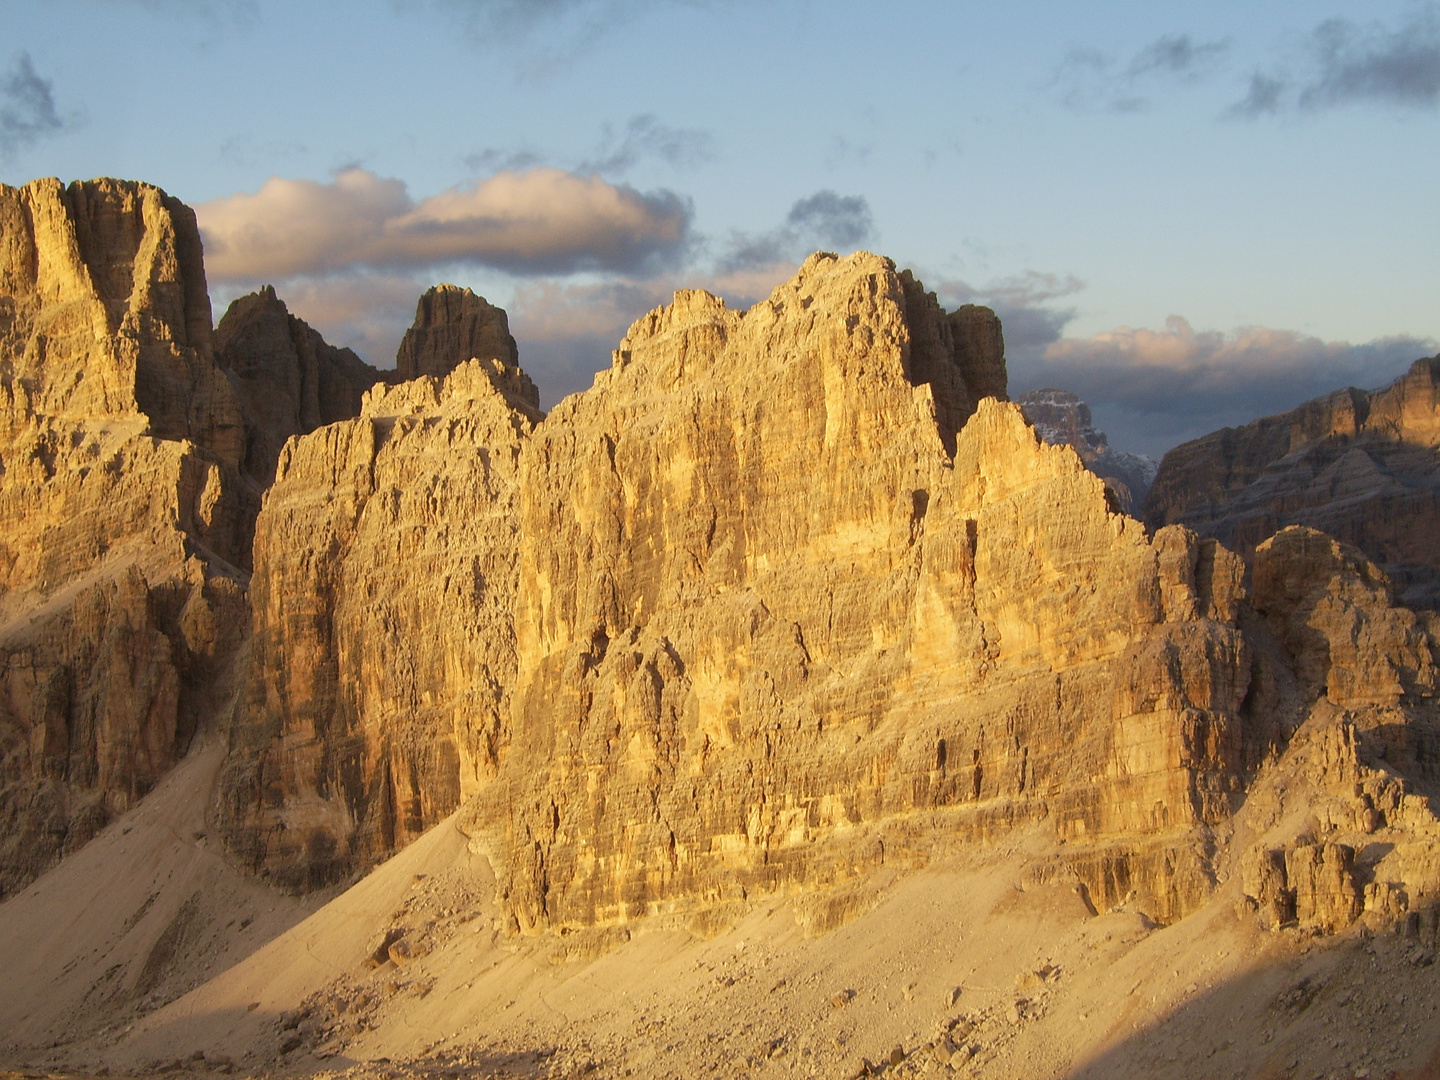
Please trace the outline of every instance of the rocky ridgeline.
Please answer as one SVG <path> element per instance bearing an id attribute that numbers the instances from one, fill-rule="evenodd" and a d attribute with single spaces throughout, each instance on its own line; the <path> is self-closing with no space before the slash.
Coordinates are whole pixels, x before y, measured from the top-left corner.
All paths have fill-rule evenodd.
<path id="1" fill-rule="evenodd" d="M 1416 361 L 1407 374 L 1382 390 L 1369 392 L 1351 388 L 1308 402 L 1289 412 L 1213 433 L 1167 452 L 1145 505 L 1145 519 L 1152 529 L 1179 522 L 1215 538 L 1249 559 L 1259 544 L 1286 525 L 1299 524 L 1319 529 L 1360 549 L 1386 571 L 1402 601 L 1413 608 L 1440 608 L 1440 471 L 1435 450 L 1440 446 L 1440 357 Z"/>
<path id="2" fill-rule="evenodd" d="M 194 213 L 153 186 L 112 179 L 70 184 L 47 180 L 0 193 L 0 584 L 0 896 L 24 884 L 145 794 L 185 751 L 200 724 L 215 719 L 234 692 L 233 662 L 249 631 L 248 589 L 255 519 L 285 439 L 357 414 L 366 389 L 395 378 L 326 343 L 266 289 L 237 301 L 214 332 Z"/>
<path id="3" fill-rule="evenodd" d="M 1075 394 L 1061 389 L 1043 388 L 1020 395 L 1016 401 L 1041 438 L 1050 445 L 1071 445 L 1090 470 L 1105 480 L 1117 506 L 1123 513 L 1132 514 L 1143 504 L 1157 471 L 1157 463 L 1148 457 L 1111 448 L 1105 433 L 1095 430 L 1089 406 Z"/>
<path id="4" fill-rule="evenodd" d="M 1278 578 L 1248 596 L 1241 560 L 1183 527 L 1147 536 L 1069 449 L 1042 444 L 1016 407 L 993 399 L 1003 362 L 992 319 L 944 314 L 918 284 L 881 258 L 817 256 L 760 306 L 736 313 L 708 293 L 686 292 L 634 325 L 591 390 L 565 400 L 542 422 L 507 357 L 371 396 L 361 416 L 293 443 L 257 528 L 256 635 L 245 719 L 225 794 L 230 841 L 255 867 L 297 887 L 347 876 L 461 805 L 464 827 L 493 861 L 517 929 L 610 925 L 653 914 L 715 910 L 758 893 L 825 888 L 895 860 L 905 864 L 1036 824 L 1055 838 L 1051 874 L 1077 881 L 1097 908 L 1131 900 L 1159 919 L 1183 916 L 1241 868 L 1217 837 L 1239 828 L 1287 868 L 1252 897 L 1255 906 L 1290 903 L 1309 926 L 1398 918 L 1435 880 L 1430 864 L 1393 855 L 1429 829 L 1433 672 L 1427 626 L 1373 586 L 1374 567 L 1318 534 L 1289 534 L 1272 546 Z M 1322 826 L 1294 816 L 1297 796 L 1275 795 L 1275 825 L 1248 796 L 1294 763 L 1294 743 L 1331 747 L 1307 783 L 1336 809 Z"/>
<path id="5" fill-rule="evenodd" d="M 594 386 L 542 417 L 502 313 L 466 291 L 443 286 L 422 296 L 395 375 L 327 345 L 268 290 L 240 299 L 212 333 L 193 216 L 148 185 L 102 181 L 3 190 L 3 615 L 4 882 L 13 889 L 145 792 L 207 724 L 230 738 L 212 822 L 243 864 L 294 890 L 348 879 L 452 813 L 494 866 L 513 930 L 604 927 L 646 916 L 707 917 L 758 894 L 819 889 L 1016 834 L 1045 837 L 1033 873 L 1077 886 L 1094 909 L 1130 902 L 1158 920 L 1178 919 L 1237 877 L 1254 918 L 1336 931 L 1358 920 L 1434 930 L 1437 822 L 1428 805 L 1440 759 L 1431 617 L 1392 606 L 1385 575 L 1355 550 L 1309 527 L 1286 528 L 1242 558 L 1181 524 L 1146 533 L 1069 446 L 1048 446 L 1006 396 L 1003 341 L 994 313 L 971 306 L 946 314 L 916 280 L 876 255 L 815 256 L 763 303 L 739 313 L 705 292 L 686 292 L 634 324 Z"/>

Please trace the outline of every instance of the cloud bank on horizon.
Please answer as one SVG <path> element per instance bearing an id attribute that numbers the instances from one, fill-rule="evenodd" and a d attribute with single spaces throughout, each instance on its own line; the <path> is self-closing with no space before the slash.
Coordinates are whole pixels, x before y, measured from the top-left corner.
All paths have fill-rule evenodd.
<path id="1" fill-rule="evenodd" d="M 1057 338 L 1036 355 L 1020 354 L 1012 364 L 1012 379 L 1026 389 L 1055 384 L 1083 397 L 1117 446 L 1158 456 L 1172 446 L 1224 427 L 1237 426 L 1351 385 L 1372 390 L 1401 374 L 1415 360 L 1436 353 L 1437 342 L 1400 335 L 1360 344 L 1326 341 L 1299 332 L 1249 326 L 1230 331 L 1196 331 L 1184 317 L 1171 315 L 1162 330 L 1121 327 L 1085 338 Z"/>

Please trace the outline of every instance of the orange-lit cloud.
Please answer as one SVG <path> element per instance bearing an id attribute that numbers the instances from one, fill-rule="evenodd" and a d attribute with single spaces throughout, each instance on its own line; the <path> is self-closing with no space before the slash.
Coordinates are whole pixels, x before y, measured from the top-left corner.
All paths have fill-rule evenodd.
<path id="1" fill-rule="evenodd" d="M 451 189 L 417 203 L 410 198 L 404 183 L 356 167 L 342 171 L 329 183 L 271 177 L 256 194 L 241 193 L 204 203 L 196 208 L 206 248 L 207 273 L 214 282 L 254 282 L 349 271 L 358 268 L 397 270 L 456 264 L 488 266 L 519 274 L 566 273 L 591 270 L 631 273 L 669 263 L 685 251 L 691 215 L 688 202 L 672 192 L 641 193 L 628 186 L 548 168 L 501 172 L 471 187 Z"/>

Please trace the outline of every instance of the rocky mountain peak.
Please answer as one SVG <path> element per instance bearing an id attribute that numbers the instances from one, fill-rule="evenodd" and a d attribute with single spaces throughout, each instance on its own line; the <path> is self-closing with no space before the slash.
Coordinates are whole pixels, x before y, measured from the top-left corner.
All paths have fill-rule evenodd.
<path id="1" fill-rule="evenodd" d="M 1017 400 L 1024 414 L 1044 441 L 1052 445 L 1067 445 L 1073 447 L 1087 467 L 1106 482 L 1118 506 L 1126 513 L 1137 513 L 1155 477 L 1158 466 L 1153 459 L 1111 447 L 1104 432 L 1095 429 L 1089 405 L 1072 392 L 1056 388 L 1042 388 L 1022 394 Z"/>
<path id="2" fill-rule="evenodd" d="M 328 345 L 317 331 L 290 313 L 271 285 L 233 301 L 215 332 L 217 361 L 229 377 L 243 403 L 246 419 L 245 471 L 265 486 L 272 480 L 279 452 L 286 439 L 359 414 L 364 393 L 377 384 L 399 381 L 396 372 L 374 369 L 351 350 Z"/>
<path id="3" fill-rule="evenodd" d="M 1440 444 L 1440 358 L 1417 359 L 1406 374 L 1380 390 L 1343 389 L 1305 403 L 1290 411 L 1215 432 L 1167 452 L 1146 502 L 1145 517 L 1152 528 L 1180 522 L 1225 544 L 1250 561 L 1265 540 L 1291 524 L 1309 526 L 1355 547 L 1384 568 L 1406 606 L 1440 609 L 1440 469 L 1434 449 Z"/>
<path id="4" fill-rule="evenodd" d="M 504 368 L 518 370 L 518 349 L 509 329 L 507 313 L 466 288 L 442 283 L 427 290 L 418 301 L 414 324 L 406 333 L 397 354 L 396 368 L 400 379 L 411 379 L 424 375 L 444 377 L 459 364 L 470 359 L 499 360 Z M 538 392 L 532 387 L 521 391 L 531 407 L 539 409 Z"/>

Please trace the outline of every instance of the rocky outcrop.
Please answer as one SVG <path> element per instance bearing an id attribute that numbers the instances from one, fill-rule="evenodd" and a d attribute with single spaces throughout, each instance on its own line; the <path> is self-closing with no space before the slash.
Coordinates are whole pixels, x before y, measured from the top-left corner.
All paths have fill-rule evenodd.
<path id="1" fill-rule="evenodd" d="M 529 407 L 538 409 L 538 392 L 519 368 L 517 346 L 509 331 L 507 314 L 466 288 L 443 284 L 428 289 L 418 301 L 415 322 L 404 336 L 396 358 L 397 375 L 403 380 L 426 376 L 441 378 L 468 359 L 494 360 L 515 378 L 523 381 L 525 389 L 521 392 Z"/>
<path id="2" fill-rule="evenodd" d="M 0 553 L 0 882 L 3 891 L 23 884 L 149 790 L 185 750 L 203 718 L 216 712 L 228 693 L 228 667 L 248 628 L 246 589 L 255 516 L 285 438 L 357 412 L 362 391 L 382 376 L 289 316 L 271 290 L 240 300 L 214 335 L 194 213 L 150 184 L 104 179 L 62 186 L 52 179 L 0 190 Z"/>
<path id="3" fill-rule="evenodd" d="M 591 390 L 565 400 L 541 423 L 521 372 L 499 359 L 371 394 L 360 417 L 291 442 L 257 528 L 253 665 L 223 795 L 228 840 L 259 871 L 300 889 L 340 878 L 373 862 L 458 805 L 473 844 L 491 857 L 514 929 L 593 927 L 655 914 L 714 909 L 759 893 L 817 888 L 1036 825 L 1052 837 L 1054 872 L 1080 883 L 1094 908 L 1130 902 L 1163 921 L 1184 915 L 1217 889 L 1237 851 L 1279 852 L 1252 881 L 1270 911 L 1329 930 L 1398 906 L 1396 890 L 1376 892 L 1363 836 L 1236 824 L 1256 782 L 1288 760 L 1314 760 L 1316 802 L 1347 823 L 1390 812 L 1398 851 L 1435 818 L 1406 791 L 1440 761 L 1424 726 L 1435 679 L 1427 624 L 1390 604 L 1380 571 L 1319 533 L 1286 532 L 1260 554 L 1250 598 L 1241 559 L 1180 525 L 1146 536 L 1069 447 L 1043 444 L 1016 407 L 996 400 L 994 320 L 947 315 L 911 276 L 865 254 L 815 257 L 765 302 L 739 313 L 705 292 L 686 292 L 634 324 Z M 1388 731 L 1390 762 L 1366 749 L 1371 732 Z M 1255 840 L 1222 849 L 1217 834 L 1253 828 Z M 1418 862 L 1396 880 L 1430 881 Z"/>
<path id="4" fill-rule="evenodd" d="M 1109 446 L 1107 436 L 1094 428 L 1090 409 L 1086 403 L 1073 393 L 1055 388 L 1044 388 L 1025 393 L 1015 400 L 1028 420 L 1032 423 L 1043 440 L 1052 445 L 1068 445 L 1074 448 L 1089 469 L 1106 481 L 1118 507 L 1124 513 L 1134 513 L 1143 503 L 1156 474 L 1157 463 L 1145 456 L 1117 450 Z"/>
<path id="5" fill-rule="evenodd" d="M 237 763 L 226 789 L 232 842 L 255 865 L 294 885 L 324 881 L 370 863 L 489 781 L 509 752 L 513 689 L 520 676 L 516 631 L 530 613 L 521 594 L 592 587 L 521 561 L 595 558 L 522 511 L 522 490 L 529 484 L 534 514 L 571 496 L 539 463 L 551 460 L 560 477 L 581 466 L 567 463 L 571 437 L 602 453 L 608 427 L 593 439 L 567 415 L 545 425 L 562 449 L 526 436 L 535 420 L 533 383 L 503 358 L 464 366 L 420 399 L 402 398 L 414 416 L 380 439 L 370 432 L 388 425 L 398 390 L 376 398 L 360 421 L 323 430 L 293 445 L 257 530 L 256 617 L 249 744 L 265 763 L 256 771 Z M 966 379 L 993 387 L 1000 340 L 993 318 L 963 342 L 976 358 L 969 370 L 948 318 L 912 279 L 885 269 L 887 330 L 920 382 L 943 388 L 945 407 L 928 390 L 907 407 L 932 434 L 931 452 L 940 457 L 939 431 L 953 433 L 977 403 Z M 708 295 L 682 293 L 674 310 L 651 313 L 650 323 L 698 318 L 694 358 L 708 364 L 710 312 L 723 322 L 740 318 Z M 424 524 L 437 545 L 435 567 L 416 562 L 393 542 L 397 526 L 410 535 Z M 410 341 L 420 341 L 442 299 L 458 303 L 459 289 L 428 293 Z M 415 701 L 436 703 L 423 737 L 406 735 Z M 433 488 L 454 494 L 442 509 L 390 493 Z M 446 592 L 447 615 L 436 604 L 435 581 L 471 582 L 478 576 L 484 588 Z M 795 299 L 767 320 L 757 316 L 747 323 L 783 336 Z M 728 499 L 743 481 L 733 470 L 711 482 L 716 500 Z M 897 313 L 908 303 L 924 336 L 912 347 Z M 846 450 L 855 462 L 864 417 L 832 418 L 853 428 Z M 485 551 L 484 567 L 450 565 L 473 551 Z M 294 675 L 296 655 L 313 675 L 302 688 Z M 403 659 L 386 656 L 382 640 L 403 642 Z M 764 339 L 744 343 L 756 360 L 768 354 Z M 924 510 L 906 490 L 906 522 Z M 487 386 L 485 394 L 451 388 L 465 371 L 464 386 Z M 487 400 L 486 425 L 467 420 Z M 672 414 L 673 401 L 651 415 L 656 424 Z M 470 537 L 446 542 L 442 526 Z M 701 448 L 694 448 L 698 468 L 710 468 Z M 936 417 L 948 408 L 955 414 L 938 428 Z M 648 333 L 635 344 L 649 354 Z M 904 400 L 916 393 L 904 380 Z"/>
<path id="6" fill-rule="evenodd" d="M 358 416 L 364 394 L 377 383 L 400 381 L 397 372 L 374 369 L 350 350 L 331 346 L 308 324 L 290 314 L 271 286 L 233 301 L 215 332 L 217 360 L 230 379 L 242 405 L 246 422 L 243 467 L 260 485 L 270 485 L 280 451 L 288 437 L 308 433 L 321 426 Z"/>
<path id="7" fill-rule="evenodd" d="M 226 838 L 247 864 L 292 889 L 324 885 L 381 859 L 444 817 L 493 775 L 502 749 L 504 696 L 517 671 L 511 612 L 517 587 L 516 511 L 520 445 L 538 417 L 519 371 L 496 360 L 471 360 L 441 379 L 426 376 L 394 387 L 377 386 L 365 398 L 359 419 L 328 426 L 286 445 L 257 527 L 251 596 L 255 627 L 245 708 L 235 728 L 220 815 Z"/>
<path id="8" fill-rule="evenodd" d="M 1152 528 L 1179 522 L 1220 540 L 1249 560 L 1259 544 L 1289 524 L 1317 528 L 1361 550 L 1385 570 L 1403 601 L 1413 608 L 1435 608 L 1440 601 L 1440 475 L 1434 451 L 1440 444 L 1440 357 L 1415 362 L 1408 374 L 1381 391 L 1346 390 L 1309 402 L 1290 412 L 1212 434 L 1167 452 L 1145 506 L 1145 519 Z"/>
<path id="9" fill-rule="evenodd" d="M 245 624 L 239 585 L 259 496 L 239 472 L 244 446 L 243 408 L 214 360 L 209 307 L 194 214 L 153 186 L 109 179 L 69 185 L 48 180 L 0 191 L 0 516 L 6 524 L 0 540 L 0 814 L 6 838 L 0 848 L 0 889 L 11 890 L 75 847 L 146 791 L 185 749 L 200 712 L 214 693 L 215 674 Z"/>

